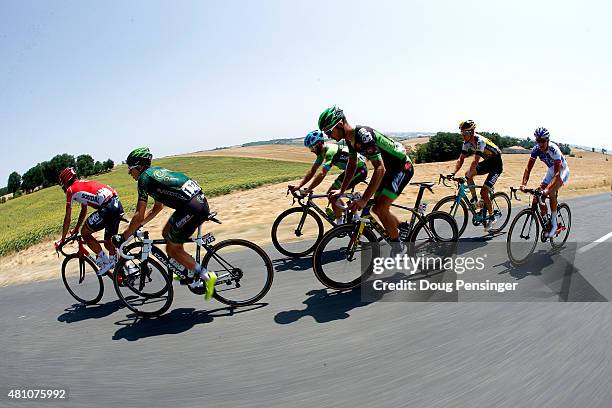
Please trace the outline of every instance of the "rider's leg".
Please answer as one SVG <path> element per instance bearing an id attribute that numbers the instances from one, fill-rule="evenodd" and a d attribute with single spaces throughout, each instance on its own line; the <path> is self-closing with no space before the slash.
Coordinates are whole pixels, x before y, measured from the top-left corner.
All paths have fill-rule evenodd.
<path id="1" fill-rule="evenodd" d="M 472 174 L 469 170 L 465 175 L 468 185 L 472 186 L 475 185 L 474 178 L 473 178 L 475 174 Z M 471 191 L 471 196 L 473 201 L 476 200 L 477 196 L 475 187 L 469 187 L 470 193 Z"/>
<path id="2" fill-rule="evenodd" d="M 399 229 L 398 231 L 399 219 L 395 215 L 390 212 L 390 207 L 394 200 L 386 195 L 380 195 L 376 200 L 375 204 L 372 208 L 372 212 L 377 215 L 384 227 L 391 240 L 396 241 L 399 237 Z"/>
<path id="3" fill-rule="evenodd" d="M 331 205 L 336 221 L 337 224 L 339 222 L 337 221 L 342 219 L 343 211 L 336 203 L 337 202 L 332 202 Z M 337 190 L 341 187 L 344 176 L 344 172 L 337 177 L 330 187 L 327 192 L 328 193 L 333 190 Z"/>
<path id="4" fill-rule="evenodd" d="M 96 231 L 93 231 L 87 222 L 86 222 L 81 229 L 81 234 L 85 242 L 90 249 L 97 255 L 103 252 L 101 245 L 100 245 L 92 234 Z"/>
<path id="5" fill-rule="evenodd" d="M 170 232 L 172 227 L 169 221 L 165 226 L 162 232 L 163 237 L 167 242 L 166 246 L 167 254 L 189 270 L 195 270 L 196 266 L 196 263 L 194 258 L 184 250 L 184 243 L 176 243 L 171 241 Z"/>
<path id="6" fill-rule="evenodd" d="M 488 213 L 491 217 L 493 214 L 492 205 L 489 192 L 489 188 L 486 184 L 481 188 L 480 193 L 480 195 L 485 204 Z"/>

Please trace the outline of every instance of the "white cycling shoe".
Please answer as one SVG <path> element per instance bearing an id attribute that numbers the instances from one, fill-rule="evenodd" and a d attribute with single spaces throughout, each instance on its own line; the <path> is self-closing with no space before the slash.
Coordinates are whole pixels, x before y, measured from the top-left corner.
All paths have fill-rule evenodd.
<path id="1" fill-rule="evenodd" d="M 115 261 L 113 257 L 108 257 L 105 259 L 99 259 L 101 258 L 96 259 L 96 264 L 98 267 L 98 271 L 96 272 L 98 276 L 102 276 L 106 274 L 110 269 L 114 268 L 115 264 Z"/>

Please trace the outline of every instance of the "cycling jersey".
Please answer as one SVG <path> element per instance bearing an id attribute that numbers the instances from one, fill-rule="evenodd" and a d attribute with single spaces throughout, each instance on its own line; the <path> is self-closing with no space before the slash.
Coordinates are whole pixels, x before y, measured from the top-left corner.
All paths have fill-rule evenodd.
<path id="1" fill-rule="evenodd" d="M 335 166 L 342 170 L 346 170 L 350 154 L 348 147 L 341 147 L 334 143 L 325 143 L 324 145 L 322 154 L 317 155 L 314 165 L 323 165 L 323 167 L 326 171 L 330 170 L 332 166 Z M 357 168 L 366 167 L 365 158 L 360 154 L 358 154 Z"/>
<path id="2" fill-rule="evenodd" d="M 531 151 L 531 158 L 538 158 L 546 164 L 548 168 L 554 167 L 554 163 L 557 159 L 561 161 L 562 168 L 566 168 L 567 164 L 566 160 L 560 149 L 555 143 L 549 142 L 549 146 L 547 151 L 545 152 L 540 149 L 539 145 L 536 144 Z"/>
<path id="3" fill-rule="evenodd" d="M 474 151 L 476 155 L 480 156 L 485 160 L 498 156 L 501 157 L 501 150 L 491 141 L 487 138 L 481 135 L 476 134 L 474 135 L 475 141 L 475 145 L 472 145 L 469 141 L 463 143 L 461 153 L 467 156 L 471 155 L 471 152 Z"/>
<path id="4" fill-rule="evenodd" d="M 174 172 L 158 166 L 153 166 L 142 172 L 138 180 L 138 200 L 147 202 L 149 195 L 157 201 L 171 208 L 177 209 L 187 205 L 191 199 L 202 192 L 202 190 L 198 183 L 184 174 L 179 172 Z"/>
<path id="5" fill-rule="evenodd" d="M 112 197 L 116 197 L 117 193 L 110 187 L 96 181 L 82 180 L 76 180 L 66 191 L 67 205 L 72 206 L 73 201 L 76 201 L 82 204 L 85 204 L 94 208 L 99 208 L 106 203 L 110 201 Z"/>
<path id="6" fill-rule="evenodd" d="M 369 127 L 363 126 L 357 126 L 354 130 L 354 147 L 351 142 L 347 140 L 348 148 L 351 156 L 355 157 L 358 153 L 362 153 L 368 160 L 382 160 L 386 168 L 398 169 L 403 168 L 407 162 L 412 163 L 403 145 L 396 141 Z"/>

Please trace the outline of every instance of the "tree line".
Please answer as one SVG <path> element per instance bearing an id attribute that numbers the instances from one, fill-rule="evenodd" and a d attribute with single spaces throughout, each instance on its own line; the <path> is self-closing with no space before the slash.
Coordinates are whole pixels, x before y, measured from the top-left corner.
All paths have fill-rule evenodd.
<path id="1" fill-rule="evenodd" d="M 75 157 L 65 153 L 54 156 L 51 160 L 40 162 L 21 175 L 17 172 L 12 172 L 9 176 L 7 186 L 0 190 L 1 195 L 9 193 L 17 194 L 21 192 L 28 193 L 39 187 L 45 188 L 57 184 L 59 173 L 64 169 L 68 167 L 74 167 L 80 177 L 87 177 L 109 171 L 114 167 L 114 162 L 110 159 L 103 162 L 95 161 L 92 156 L 85 154 Z"/>
<path id="2" fill-rule="evenodd" d="M 417 163 L 439 162 L 453 160 L 457 159 L 460 155 L 463 142 L 463 139 L 460 133 L 439 132 L 432 136 L 427 143 L 419 144 L 410 154 L 411 158 Z M 520 146 L 530 150 L 534 146 L 535 142 L 529 138 L 521 139 L 506 136 L 502 136 L 497 133 L 481 132 L 477 132 L 489 139 L 501 149 L 513 146 Z M 569 155 L 572 151 L 568 144 L 559 143 L 558 145 L 564 155 Z"/>

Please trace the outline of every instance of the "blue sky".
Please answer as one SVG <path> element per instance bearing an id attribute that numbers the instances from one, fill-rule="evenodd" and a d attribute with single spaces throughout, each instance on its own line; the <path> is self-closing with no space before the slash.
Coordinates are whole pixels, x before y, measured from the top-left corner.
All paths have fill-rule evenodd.
<path id="1" fill-rule="evenodd" d="M 133 147 L 149 145 L 157 156 L 175 154 L 269 138 L 298 137 L 315 128 L 319 112 L 328 105 L 337 104 L 344 108 L 351 123 L 368 125 L 383 131 L 453 131 L 461 119 L 473 118 L 481 129 L 519 137 L 529 136 L 535 127 L 546 126 L 557 141 L 611 149 L 608 118 L 612 105 L 612 27 L 608 20 L 612 7 L 607 1 L 333 1 L 61 1 L 1 0 L 0 11 L 0 185 L 4 185 L 11 170 L 23 171 L 59 153 L 90 153 L 97 159 L 122 160 Z"/>

